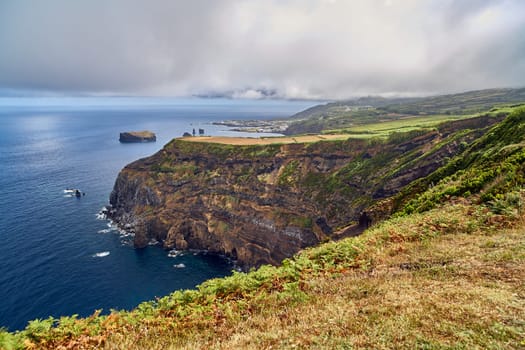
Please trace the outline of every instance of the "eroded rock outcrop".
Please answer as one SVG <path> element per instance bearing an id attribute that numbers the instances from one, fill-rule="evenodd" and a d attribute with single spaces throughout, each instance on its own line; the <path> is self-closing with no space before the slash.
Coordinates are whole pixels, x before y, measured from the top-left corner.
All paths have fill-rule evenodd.
<path id="1" fill-rule="evenodd" d="M 153 132 L 145 130 L 146 131 L 136 131 L 124 132 L 120 133 L 119 140 L 120 142 L 125 143 L 132 143 L 151 142 L 155 142 L 156 140 L 156 136 Z"/>
<path id="2" fill-rule="evenodd" d="M 188 249 L 202 249 L 232 257 L 243 267 L 257 266 L 266 263 L 276 264 L 300 250 L 332 237 L 353 222 L 357 227 L 369 225 L 388 214 L 389 208 L 376 206 L 383 199 L 396 193 L 407 184 L 434 171 L 484 132 L 484 128 L 497 120 L 487 117 L 465 124 L 457 123 L 452 134 L 445 128 L 398 137 L 386 142 L 354 139 L 306 144 L 239 146 L 190 142 L 176 138 L 153 156 L 139 160 L 126 166 L 119 175 L 110 198 L 110 217 L 123 228 L 135 232 L 135 247 L 145 247 L 150 239 L 161 241 L 165 248 Z M 364 222 L 363 211 L 375 204 L 375 212 L 368 210 Z"/>

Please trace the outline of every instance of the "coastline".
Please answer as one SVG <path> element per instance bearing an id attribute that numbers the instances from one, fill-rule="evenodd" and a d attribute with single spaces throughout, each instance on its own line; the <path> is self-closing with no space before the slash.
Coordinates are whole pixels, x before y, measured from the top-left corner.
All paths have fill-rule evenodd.
<path id="1" fill-rule="evenodd" d="M 274 133 L 283 134 L 290 125 L 290 121 L 282 120 L 223 120 L 225 121 L 214 122 L 211 124 L 216 125 L 225 126 L 231 128 L 230 131 L 242 132 L 263 133 Z"/>

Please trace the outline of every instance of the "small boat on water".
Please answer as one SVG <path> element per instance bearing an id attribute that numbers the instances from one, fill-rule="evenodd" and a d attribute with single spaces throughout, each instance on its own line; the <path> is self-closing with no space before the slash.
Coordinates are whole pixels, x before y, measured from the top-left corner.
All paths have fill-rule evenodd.
<path id="1" fill-rule="evenodd" d="M 68 194 L 75 197 L 80 198 L 81 196 L 85 196 L 85 193 L 80 190 L 81 189 L 68 188 L 64 190 L 64 193 Z"/>

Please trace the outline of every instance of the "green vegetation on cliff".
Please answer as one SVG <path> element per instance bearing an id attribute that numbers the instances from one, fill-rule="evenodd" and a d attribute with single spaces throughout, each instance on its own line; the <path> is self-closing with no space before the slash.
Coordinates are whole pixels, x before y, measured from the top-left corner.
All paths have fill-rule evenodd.
<path id="1" fill-rule="evenodd" d="M 337 192 L 340 200 L 351 193 L 351 188 L 365 177 L 377 176 L 383 190 L 395 173 L 401 174 L 417 161 L 434 159 L 454 143 L 460 150 L 435 171 L 408 186 L 394 197 L 387 196 L 374 204 L 379 212 L 385 205 L 397 212 L 396 216 L 367 230 L 361 236 L 322 244 L 317 247 L 305 249 L 277 267 L 265 265 L 248 273 L 234 273 L 229 277 L 207 281 L 194 290 L 177 291 L 168 296 L 144 303 L 132 311 L 114 311 L 109 315 L 95 314 L 88 318 L 67 317 L 32 321 L 25 330 L 17 333 L 0 332 L 0 345 L 6 349 L 104 348 L 109 349 L 201 349 L 261 348 L 378 349 L 401 348 L 436 349 L 516 349 L 525 347 L 525 231 L 525 189 L 525 109 L 517 108 L 505 119 L 484 132 L 466 128 L 459 132 L 452 133 L 450 124 L 439 126 L 435 133 L 450 134 L 452 138 L 433 143 L 426 142 L 433 134 L 396 135 L 394 145 L 406 159 L 401 161 L 382 152 L 388 142 L 364 140 L 377 146 L 377 154 L 361 154 L 336 172 L 325 175 L 302 174 L 301 163 L 288 162 L 279 175 L 280 186 L 310 186 L 310 195 L 317 189 L 334 191 L 345 183 L 349 192 Z M 345 149 L 345 142 L 322 143 L 315 150 Z M 296 226 L 310 226 L 308 218 L 297 215 Z M 423 153 L 414 152 L 419 142 L 428 146 Z M 378 164 L 390 164 L 382 172 Z"/>
<path id="2" fill-rule="evenodd" d="M 242 268 L 246 269 L 268 263 L 276 265 L 304 248 L 335 237 L 358 234 L 367 226 L 367 221 L 377 222 L 391 214 L 391 205 L 371 211 L 366 209 L 379 200 L 391 197 L 411 182 L 428 175 L 462 152 L 503 117 L 490 115 L 438 124 L 432 128 L 393 133 L 386 138 L 373 138 L 363 139 L 331 137 L 327 140 L 317 137 L 297 137 L 303 142 L 294 142 L 293 138 L 262 140 L 233 138 L 228 145 L 228 139 L 216 138 L 217 143 L 212 142 L 214 138 L 180 139 L 172 141 L 156 154 L 128 165 L 118 176 L 110 201 L 112 208 L 110 217 L 122 227 L 133 228 L 135 246 L 144 247 L 152 239 L 162 242 L 163 246 L 170 249 L 205 249 L 211 252 L 233 257 Z M 228 230 L 218 229 L 227 226 Z"/>
<path id="3" fill-rule="evenodd" d="M 468 146 L 462 154 L 449 161 L 446 165 L 427 177 L 416 181 L 403 190 L 397 199 L 404 204 L 402 212 L 407 213 L 428 210 L 437 204 L 454 196 L 468 196 L 475 193 L 479 195 L 479 202 L 490 202 L 504 199 L 505 194 L 514 190 L 519 190 L 525 181 L 525 107 L 513 112 L 503 121 L 494 127 L 486 134 Z M 415 197 L 406 203 L 407 198 Z M 420 195 L 423 189 L 427 190 Z"/>

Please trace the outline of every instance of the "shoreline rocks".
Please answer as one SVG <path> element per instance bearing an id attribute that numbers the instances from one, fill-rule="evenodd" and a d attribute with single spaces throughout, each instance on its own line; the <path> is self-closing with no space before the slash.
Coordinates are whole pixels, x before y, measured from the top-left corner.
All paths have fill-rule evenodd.
<path id="1" fill-rule="evenodd" d="M 281 120 L 226 120 L 211 123 L 214 125 L 226 126 L 232 128 L 231 131 L 242 132 L 271 133 L 283 134 L 289 126 L 290 122 Z"/>

